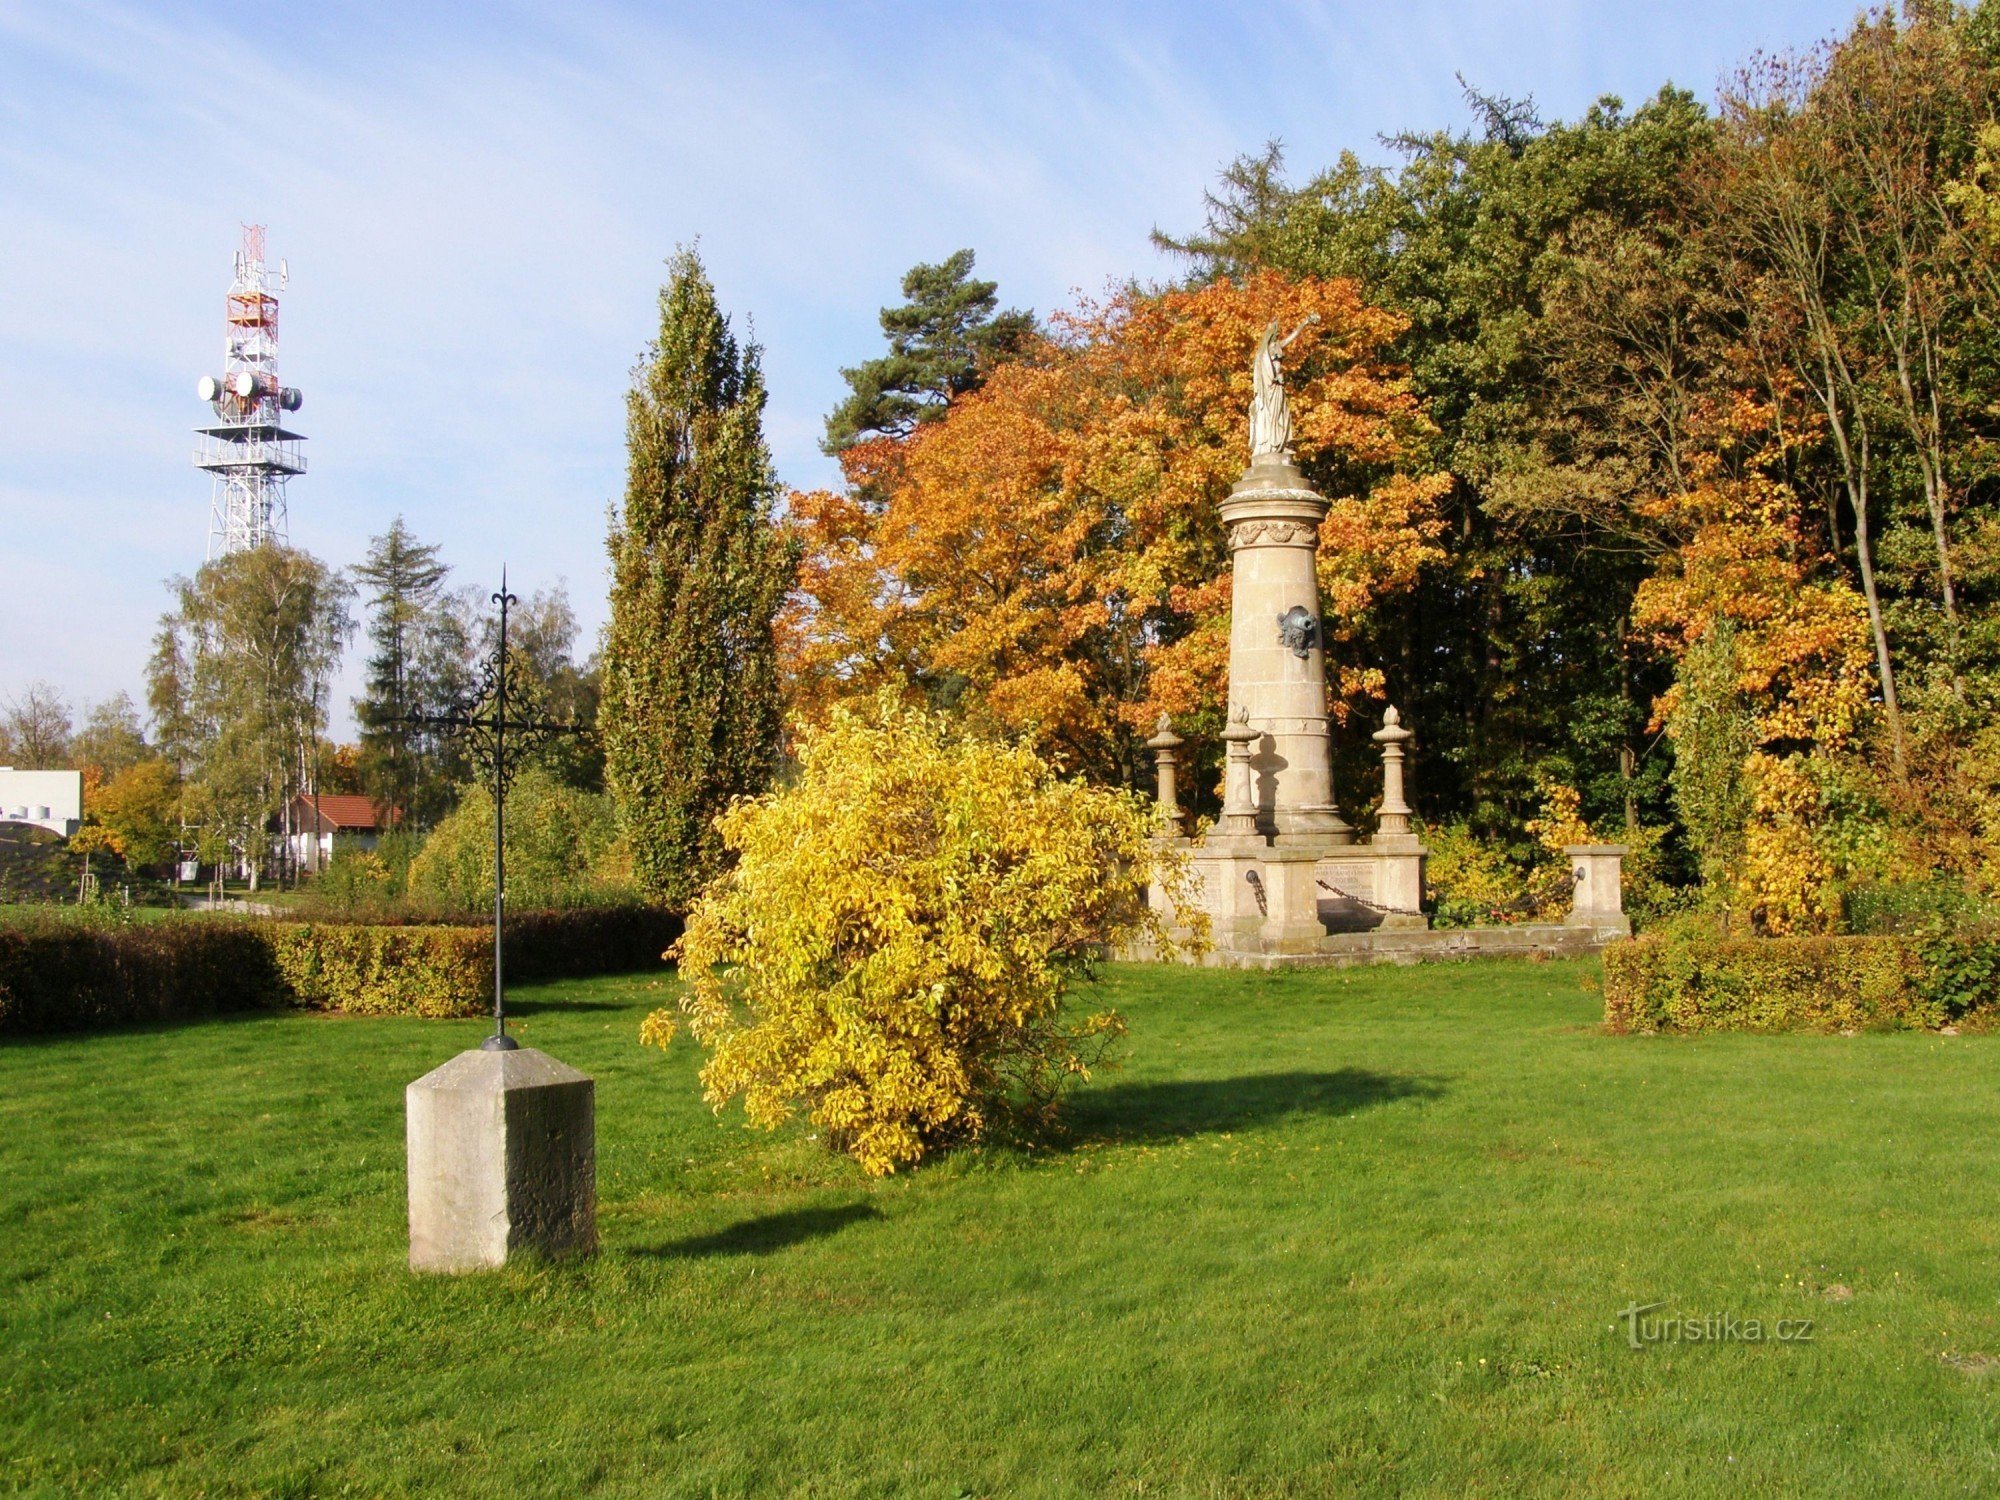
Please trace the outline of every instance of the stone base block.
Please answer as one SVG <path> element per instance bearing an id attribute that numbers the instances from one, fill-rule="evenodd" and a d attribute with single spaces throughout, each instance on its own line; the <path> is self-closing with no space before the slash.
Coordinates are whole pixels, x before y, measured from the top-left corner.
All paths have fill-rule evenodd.
<path id="1" fill-rule="evenodd" d="M 410 1265 L 417 1270 L 453 1272 L 503 1265 L 512 1254 L 528 1248 L 553 1257 L 593 1254 L 595 1249 L 594 1084 L 591 1078 L 536 1049 L 464 1051 L 406 1088 Z"/>

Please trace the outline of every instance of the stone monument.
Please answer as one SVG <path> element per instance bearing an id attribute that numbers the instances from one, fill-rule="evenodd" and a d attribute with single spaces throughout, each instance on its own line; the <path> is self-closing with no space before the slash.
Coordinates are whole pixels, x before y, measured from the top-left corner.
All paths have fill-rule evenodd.
<path id="1" fill-rule="evenodd" d="M 1331 507 L 1295 466 L 1282 357 L 1312 318 L 1283 334 L 1276 320 L 1264 330 L 1253 355 L 1249 464 L 1220 507 L 1233 563 L 1224 806 L 1219 824 L 1190 853 L 1201 879 L 1217 946 L 1222 952 L 1302 955 L 1317 952 L 1328 931 L 1325 903 L 1375 914 L 1380 923 L 1421 924 L 1423 848 L 1411 833 L 1401 790 L 1402 743 L 1411 736 L 1389 719 L 1397 738 L 1384 748 L 1397 789 L 1385 801 L 1384 837 L 1360 846 L 1335 802 L 1326 683 L 1325 641 L 1316 569 L 1319 529 Z M 1175 738 L 1165 721 L 1149 744 L 1159 758 L 1162 792 L 1173 785 Z"/>
<path id="2" fill-rule="evenodd" d="M 536 1049 L 519 1047 L 511 1045 L 466 1050 L 408 1086 L 406 1099 L 410 1264 L 416 1270 L 452 1272 L 499 1266 L 525 1248 L 553 1257 L 591 1254 L 596 1248 L 594 1158 L 594 1086 L 591 1078 Z"/>
<path id="3" fill-rule="evenodd" d="M 1426 852 L 1412 825 L 1405 760 L 1415 737 L 1392 704 L 1372 737 L 1383 760 L 1383 794 L 1374 838 L 1360 842 L 1337 808 L 1325 676 L 1325 639 L 1315 565 L 1319 530 L 1330 508 L 1295 466 L 1281 357 L 1306 324 L 1284 334 L 1275 320 L 1262 332 L 1253 357 L 1249 464 L 1220 507 L 1233 563 L 1222 813 L 1205 837 L 1192 841 L 1182 831 L 1176 756 L 1183 743 L 1164 714 L 1147 746 L 1156 753 L 1161 840 L 1185 851 L 1195 871 L 1213 939 L 1212 962 L 1264 965 L 1463 957 L 1475 952 L 1542 954 L 1591 951 L 1631 928 L 1622 911 L 1620 845 L 1581 845 L 1568 848 L 1577 898 L 1567 922 L 1433 932 L 1424 910 Z M 1171 925 L 1176 917 L 1164 892 L 1156 887 L 1151 897 Z"/>
<path id="4" fill-rule="evenodd" d="M 507 1033 L 505 1001 L 505 811 L 514 763 L 522 750 L 576 726 L 551 720 L 522 698 L 508 636 L 509 610 L 520 602 L 508 590 L 503 568 L 495 651 L 474 694 L 429 714 L 417 708 L 399 722 L 474 739 L 490 751 L 493 798 L 493 1032 L 478 1049 L 462 1053 L 406 1087 L 406 1135 L 411 1265 L 413 1269 L 452 1272 L 503 1265 L 514 1252 L 531 1248 L 554 1258 L 595 1251 L 594 1086 L 591 1078 L 539 1051 L 523 1048 Z"/>

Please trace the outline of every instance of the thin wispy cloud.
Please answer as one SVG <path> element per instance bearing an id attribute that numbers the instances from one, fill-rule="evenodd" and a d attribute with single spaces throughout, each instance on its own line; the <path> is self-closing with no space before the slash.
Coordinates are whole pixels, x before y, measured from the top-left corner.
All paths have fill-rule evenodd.
<path id="1" fill-rule="evenodd" d="M 1146 234 L 1197 222 L 1200 192 L 1228 157 L 1278 135 L 1307 170 L 1347 146 L 1379 158 L 1378 134 L 1463 122 L 1455 75 L 1570 115 L 1607 90 L 1636 103 L 1669 77 L 1702 91 L 1753 47 L 1810 42 L 1852 13 L 1841 3 L 1635 7 L 1418 3 L 807 5 L 436 8 L 362 4 L 249 13 L 192 5 L 0 3 L 0 520 L 14 587 L 0 592 L 0 694 L 45 676 L 81 699 L 137 688 L 165 577 L 198 565 L 206 538 L 207 481 L 189 465 L 195 379 L 220 360 L 220 307 L 240 221 L 263 221 L 295 276 L 284 298 L 283 373 L 303 389 L 311 471 L 292 487 L 293 540 L 344 566 L 399 512 L 474 582 L 492 578 L 504 558 L 531 587 L 567 577 L 587 629 L 601 620 L 603 513 L 622 483 L 622 393 L 651 328 L 664 256 L 697 237 L 726 307 L 763 343 L 773 396 L 767 429 L 788 482 L 825 483 L 819 421 L 841 392 L 837 371 L 876 350 L 876 314 L 909 264 L 972 245 L 1008 303 L 1047 309 L 1125 276 L 1166 274 Z"/>

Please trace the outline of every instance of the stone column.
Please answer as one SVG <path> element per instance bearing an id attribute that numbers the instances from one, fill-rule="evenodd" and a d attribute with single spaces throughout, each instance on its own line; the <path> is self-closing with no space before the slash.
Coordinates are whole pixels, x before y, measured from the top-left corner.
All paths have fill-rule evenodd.
<path id="1" fill-rule="evenodd" d="M 1376 836 L 1372 842 L 1376 869 L 1374 904 L 1386 909 L 1381 924 L 1384 928 L 1428 928 L 1429 920 L 1422 912 L 1426 851 L 1412 831 L 1411 809 L 1406 799 L 1406 747 L 1415 735 L 1402 726 L 1399 711 L 1392 705 L 1385 710 L 1383 727 L 1371 737 L 1382 747 L 1384 788 Z"/>
<path id="2" fill-rule="evenodd" d="M 1408 835 L 1411 831 L 1411 809 L 1406 800 L 1405 777 L 1405 745 L 1415 736 L 1402 727 L 1398 710 L 1391 704 L 1384 713 L 1383 727 L 1371 737 L 1382 746 L 1384 789 L 1378 824 L 1379 835 Z"/>
<path id="3" fill-rule="evenodd" d="M 1231 700 L 1247 709 L 1249 724 L 1267 736 L 1272 773 L 1270 788 L 1259 795 L 1258 820 L 1282 845 L 1305 841 L 1320 844 L 1349 830 L 1334 805 L 1325 683 L 1324 643 L 1315 562 L 1319 527 L 1330 508 L 1287 458 L 1277 453 L 1259 453 L 1219 509 L 1229 536 L 1233 565 L 1229 690 Z"/>
<path id="4" fill-rule="evenodd" d="M 1628 851 L 1625 845 L 1572 845 L 1563 850 L 1571 862 L 1574 886 L 1574 904 L 1566 924 L 1630 935 L 1630 923 L 1622 908 L 1622 859 Z"/>
<path id="5" fill-rule="evenodd" d="M 1256 778 L 1252 758 L 1255 746 L 1263 739 L 1262 733 L 1249 722 L 1247 709 L 1239 705 L 1222 735 L 1225 745 L 1224 809 L 1215 830 L 1218 835 L 1231 840 L 1262 840 L 1262 830 L 1257 801 Z"/>
<path id="6" fill-rule="evenodd" d="M 1176 781 L 1177 765 L 1176 751 L 1184 744 L 1184 740 L 1173 733 L 1169 716 L 1163 712 L 1158 719 L 1155 734 L 1144 743 L 1156 753 L 1157 805 L 1162 832 L 1171 835 L 1182 834 L 1182 812 L 1178 802 Z"/>

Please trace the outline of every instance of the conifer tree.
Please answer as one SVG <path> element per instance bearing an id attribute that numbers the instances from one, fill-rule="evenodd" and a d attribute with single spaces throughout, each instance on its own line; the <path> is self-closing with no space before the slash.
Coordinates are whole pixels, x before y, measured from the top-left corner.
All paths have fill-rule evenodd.
<path id="1" fill-rule="evenodd" d="M 419 543 L 398 515 L 384 534 L 372 539 L 366 560 L 354 570 L 356 578 L 368 588 L 368 634 L 372 649 L 366 663 L 365 693 L 354 705 L 361 733 L 363 783 L 371 797 L 398 822 L 414 819 L 421 825 L 440 809 L 423 806 L 423 732 L 405 721 L 424 695 L 418 658 L 425 627 L 435 612 L 448 567 L 438 560 L 436 545 Z"/>
<path id="2" fill-rule="evenodd" d="M 600 718 L 608 785 L 619 803 L 639 881 L 666 905 L 684 907 L 721 866 L 721 844 L 712 823 L 733 797 L 764 790 L 775 766 L 781 724 L 773 622 L 791 581 L 796 558 L 775 524 L 776 478 L 760 426 L 766 396 L 757 347 L 735 339 L 696 253 L 684 248 L 673 257 L 660 301 L 660 333 L 638 366 L 628 401 L 628 482 L 624 505 L 613 519 L 608 545 L 612 563 L 611 617 L 604 640 Z"/>
<path id="3" fill-rule="evenodd" d="M 997 282 L 973 279 L 974 251 L 962 248 L 937 265 L 917 264 L 902 278 L 903 306 L 881 309 L 880 320 L 890 353 L 841 371 L 851 393 L 828 417 L 822 449 L 832 456 L 873 437 L 905 437 L 918 426 L 941 416 L 952 399 L 978 388 L 991 364 L 1018 350 L 1035 329 L 1032 314 L 1017 310 L 997 311 Z"/>

